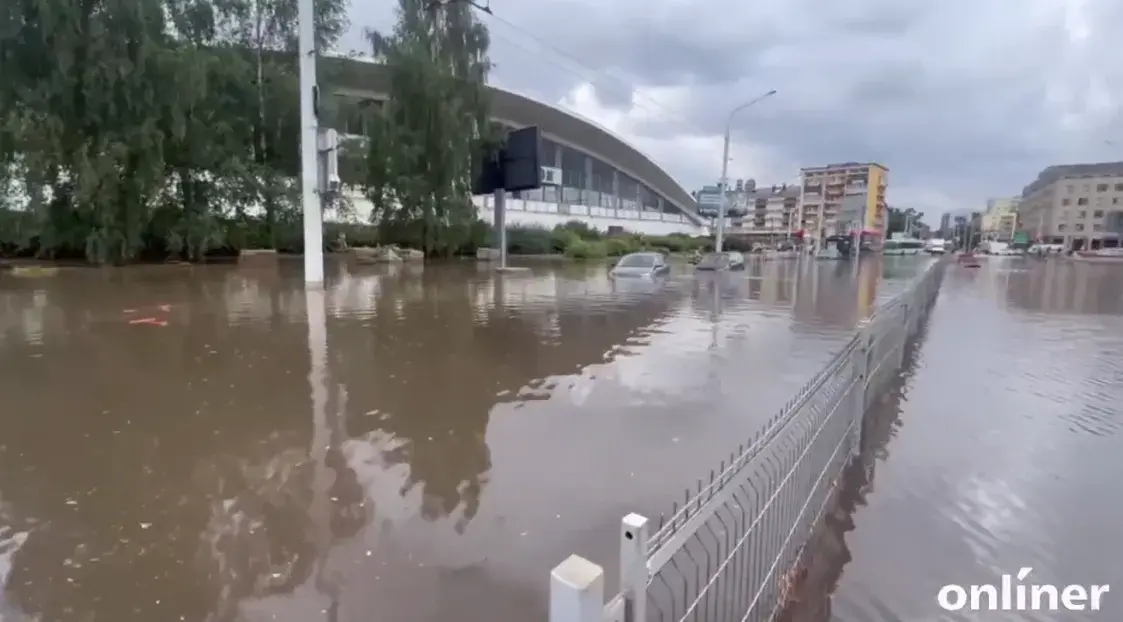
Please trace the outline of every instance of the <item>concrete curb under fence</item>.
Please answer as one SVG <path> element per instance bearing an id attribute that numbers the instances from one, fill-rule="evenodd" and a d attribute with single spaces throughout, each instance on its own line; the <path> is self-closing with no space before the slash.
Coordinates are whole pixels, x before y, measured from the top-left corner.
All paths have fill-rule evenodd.
<path id="1" fill-rule="evenodd" d="M 848 343 L 761 430 L 736 450 L 656 523 L 634 513 L 623 518 L 620 530 L 620 592 L 605 603 L 604 571 L 599 565 L 573 554 L 551 572 L 549 622 L 726 622 L 771 622 L 793 596 L 800 576 L 803 550 L 818 523 L 846 465 L 860 450 L 863 417 L 901 368 L 906 345 L 913 339 L 938 296 L 946 262 L 935 262 L 903 292 L 860 323 Z"/>

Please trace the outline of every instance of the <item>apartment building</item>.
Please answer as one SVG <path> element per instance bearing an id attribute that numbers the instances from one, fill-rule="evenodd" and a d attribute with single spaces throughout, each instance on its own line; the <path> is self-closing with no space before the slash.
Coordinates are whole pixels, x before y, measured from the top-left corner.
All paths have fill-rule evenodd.
<path id="1" fill-rule="evenodd" d="M 738 210 L 732 214 L 728 233 L 748 236 L 757 241 L 778 241 L 794 234 L 800 229 L 798 218 L 799 212 L 800 186 L 786 184 L 758 187 L 754 185 L 750 188 L 746 187 L 737 197 Z"/>
<path id="2" fill-rule="evenodd" d="M 1118 227 L 1123 215 L 1123 161 L 1091 164 L 1057 165 L 1044 169 L 1034 182 L 1024 188 L 1017 211 L 1018 227 L 1032 238 L 1045 243 L 1064 244 L 1067 249 L 1077 250 L 1119 246 L 1121 232 Z"/>
<path id="3" fill-rule="evenodd" d="M 886 193 L 888 182 L 888 168 L 876 163 L 848 162 L 802 169 L 800 226 L 808 237 L 817 238 L 860 231 L 863 241 L 875 242 L 882 238 L 887 214 Z M 850 207 L 863 202 L 865 208 L 855 215 Z"/>
<path id="4" fill-rule="evenodd" d="M 748 196 L 755 192 L 755 179 L 738 179 L 725 191 L 726 213 L 729 217 L 744 215 L 747 208 Z M 697 202 L 697 210 L 700 215 L 709 218 L 715 218 L 718 213 L 722 195 L 721 185 L 719 184 L 705 186 L 692 194 Z"/>
<path id="5" fill-rule="evenodd" d="M 996 198 L 987 200 L 987 207 L 981 218 L 981 232 L 985 239 L 1010 242 L 1017 230 L 1017 210 L 1021 197 L 1011 197 L 1009 198 Z"/>

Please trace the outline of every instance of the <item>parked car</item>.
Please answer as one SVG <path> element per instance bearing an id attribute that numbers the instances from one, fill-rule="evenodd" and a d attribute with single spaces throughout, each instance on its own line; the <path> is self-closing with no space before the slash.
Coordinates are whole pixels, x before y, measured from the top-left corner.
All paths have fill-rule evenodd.
<path id="1" fill-rule="evenodd" d="M 610 272 L 610 277 L 652 277 L 669 273 L 669 266 L 663 254 L 654 252 L 641 252 L 626 255 L 620 259 Z"/>
<path id="2" fill-rule="evenodd" d="M 745 265 L 745 259 L 743 253 L 733 251 L 708 253 L 700 260 L 696 266 L 696 270 L 712 271 L 725 270 L 737 270 L 744 269 Z"/>

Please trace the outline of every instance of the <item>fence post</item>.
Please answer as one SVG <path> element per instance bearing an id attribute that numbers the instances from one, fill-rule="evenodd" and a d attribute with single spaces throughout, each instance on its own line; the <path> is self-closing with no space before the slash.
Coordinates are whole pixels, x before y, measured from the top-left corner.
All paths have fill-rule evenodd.
<path id="1" fill-rule="evenodd" d="M 899 345 L 899 351 L 896 356 L 896 364 L 894 368 L 895 374 L 903 367 L 905 358 L 905 353 L 910 336 L 909 325 L 912 308 L 907 301 L 901 306 L 903 317 L 898 329 L 901 331 L 901 337 Z"/>
<path id="2" fill-rule="evenodd" d="M 604 571 L 600 566 L 577 555 L 572 555 L 551 571 L 549 602 L 549 622 L 602 622 L 604 610 Z"/>
<path id="3" fill-rule="evenodd" d="M 625 622 L 646 622 L 646 600 L 648 577 L 647 563 L 648 545 L 648 519 L 635 513 L 630 513 L 622 519 L 620 555 L 620 588 L 625 604 Z"/>
<path id="4" fill-rule="evenodd" d="M 855 379 L 855 384 L 852 390 L 850 407 L 855 418 L 854 435 L 852 442 L 852 455 L 856 456 L 860 454 L 864 432 L 864 416 L 867 405 L 867 392 L 869 384 L 869 372 L 872 342 L 872 329 L 873 323 L 868 319 L 863 319 L 858 323 L 857 330 L 860 347 L 855 351 L 853 371 Z"/>

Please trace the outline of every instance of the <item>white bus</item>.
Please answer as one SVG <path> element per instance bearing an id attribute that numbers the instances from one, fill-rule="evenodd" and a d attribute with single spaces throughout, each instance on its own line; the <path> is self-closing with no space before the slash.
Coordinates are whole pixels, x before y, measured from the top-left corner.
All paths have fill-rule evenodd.
<path id="1" fill-rule="evenodd" d="M 892 239 L 884 241 L 882 251 L 884 255 L 917 255 L 921 253 L 924 248 L 924 242 L 918 239 L 909 238 L 905 239 Z"/>

